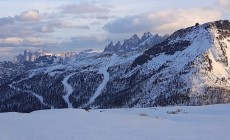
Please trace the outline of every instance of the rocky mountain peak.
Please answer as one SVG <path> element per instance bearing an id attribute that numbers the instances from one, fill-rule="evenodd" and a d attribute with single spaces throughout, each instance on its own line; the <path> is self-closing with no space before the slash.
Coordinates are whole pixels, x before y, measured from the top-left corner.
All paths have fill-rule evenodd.
<path id="1" fill-rule="evenodd" d="M 210 45 L 209 47 L 211 47 L 210 43 L 214 43 L 214 39 L 222 39 L 230 36 L 229 29 L 230 26 L 229 21 L 214 21 L 216 22 L 211 22 L 200 25 L 197 25 L 182 29 L 176 31 L 164 41 L 160 43 L 157 44 L 148 50 L 145 51 L 143 55 L 138 57 L 133 63 L 132 66 L 135 67 L 143 64 L 150 60 L 156 56 L 162 54 L 169 55 L 173 55 L 177 52 L 180 52 L 186 49 L 190 46 L 195 42 L 204 43 L 204 39 L 205 40 L 207 45 L 198 45 L 199 47 L 200 52 L 196 53 L 200 53 L 205 50 L 208 49 L 207 46 Z M 221 46 L 221 50 L 224 50 L 223 46 L 222 48 Z M 210 29 L 216 29 L 211 31 Z M 216 34 L 215 31 L 216 30 L 218 32 Z M 223 44 L 224 43 L 220 44 L 223 45 Z"/>
<path id="2" fill-rule="evenodd" d="M 16 55 L 14 58 L 13 63 L 18 64 L 20 64 L 24 62 L 35 62 L 40 57 L 45 58 L 47 55 L 47 58 L 54 58 L 59 57 L 63 59 L 67 59 L 75 55 L 77 53 L 73 52 L 57 53 L 52 53 L 42 49 L 40 49 L 36 51 L 31 51 L 26 49 L 23 54 Z"/>
<path id="3" fill-rule="evenodd" d="M 129 39 L 125 39 L 124 42 L 123 46 L 124 45 L 128 45 L 137 46 L 138 45 L 140 40 L 138 36 L 135 34 Z"/>
<path id="4" fill-rule="evenodd" d="M 20 65 L 6 64 L 0 63 L 1 91 L 0 89 L 1 101 L 0 112 L 15 111 L 26 112 L 30 112 L 35 110 L 53 108 L 65 108 L 69 107 L 80 108 L 88 107 L 97 108 L 150 107 L 155 106 L 178 105 L 201 105 L 221 103 L 230 103 L 230 76 L 229 72 L 230 66 L 230 48 L 229 21 L 216 21 L 190 27 L 176 31 L 166 39 L 162 41 L 161 36 L 153 35 L 141 43 L 139 41 L 137 47 L 132 44 L 121 44 L 119 41 L 115 46 L 111 42 L 106 49 L 111 53 L 102 53 L 87 55 L 83 54 L 83 57 L 69 61 L 64 61 L 61 63 L 49 63 L 53 58 L 42 59 L 42 62 L 47 62 L 47 65 L 42 65 L 38 67 L 34 67 L 34 62 Z M 138 40 L 136 35 L 125 41 L 134 40 Z M 125 55 L 118 55 L 121 53 L 126 53 Z M 127 53 L 128 52 L 138 52 L 136 53 Z"/>
<path id="5" fill-rule="evenodd" d="M 115 49 L 114 46 L 113 42 L 111 41 L 105 48 L 104 50 L 108 52 L 113 51 Z"/>
<path id="6" fill-rule="evenodd" d="M 145 32 L 141 38 L 140 42 L 141 41 L 142 42 L 151 37 L 153 35 L 149 32 Z"/>
<path id="7" fill-rule="evenodd" d="M 139 40 L 139 38 L 137 34 L 135 34 L 128 40 Z"/>
<path id="8" fill-rule="evenodd" d="M 128 39 L 124 39 L 124 43 L 122 45 L 120 41 L 119 40 L 115 46 L 114 46 L 112 42 L 111 42 L 105 47 L 104 52 L 107 52 L 121 54 L 126 53 L 137 50 L 137 51 L 141 51 L 149 48 L 158 43 L 162 42 L 165 38 L 160 36 L 157 34 L 153 36 L 150 32 L 147 32 L 142 35 L 141 40 L 136 33 Z"/>
<path id="9" fill-rule="evenodd" d="M 118 41 L 115 46 L 116 47 L 120 47 L 121 46 L 121 42 L 119 41 Z"/>
<path id="10" fill-rule="evenodd" d="M 229 20 L 220 20 L 218 21 L 210 22 L 203 25 L 204 26 L 206 26 L 210 28 L 215 28 L 223 30 L 230 30 L 230 24 Z"/>
<path id="11" fill-rule="evenodd" d="M 109 47 L 113 47 L 114 45 L 112 41 L 111 41 L 108 46 Z"/>

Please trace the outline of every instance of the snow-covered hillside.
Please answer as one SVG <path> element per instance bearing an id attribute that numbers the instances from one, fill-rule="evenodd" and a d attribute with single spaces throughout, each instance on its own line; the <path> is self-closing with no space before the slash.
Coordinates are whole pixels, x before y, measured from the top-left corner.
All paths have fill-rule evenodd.
<path id="1" fill-rule="evenodd" d="M 80 109 L 69 109 L 53 110 L 37 111 L 29 114 L 13 113 L 0 113 L 0 139 L 3 140 L 77 140 L 75 139 L 82 140 L 229 140 L 230 134 L 229 135 L 230 125 L 230 104 L 226 104 L 224 105 L 196 106 L 184 106 L 162 107 L 127 109 L 121 109 L 101 110 L 103 109 L 85 111 Z"/>
<path id="2" fill-rule="evenodd" d="M 34 62 L 28 62 L 18 65 L 4 62 L 0 64 L 0 90 L 0 112 L 8 112 L 12 111 L 25 112 L 30 112 L 36 110 L 51 108 L 119 108 L 148 107 L 174 105 L 200 105 L 226 103 L 230 103 L 230 22 L 226 20 L 222 20 L 194 26 L 178 30 L 162 42 L 157 37 L 147 33 L 141 39 L 136 35 L 125 41 L 122 46 L 119 42 L 115 47 L 112 43 L 102 53 L 92 52 L 93 51 L 80 53 L 67 60 L 58 59 L 58 57 L 40 57 Z M 123 53 L 119 53 L 119 47 L 125 48 L 129 51 L 123 51 Z M 154 44 L 157 39 L 160 42 L 151 47 L 148 45 Z M 133 49 L 136 48 L 144 48 L 145 44 L 148 49 Z M 4 75 L 5 73 L 9 76 Z"/>

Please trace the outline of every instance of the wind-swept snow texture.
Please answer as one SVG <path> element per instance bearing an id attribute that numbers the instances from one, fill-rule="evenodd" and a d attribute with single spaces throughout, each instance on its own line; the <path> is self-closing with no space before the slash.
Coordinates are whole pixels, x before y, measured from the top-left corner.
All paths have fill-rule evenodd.
<path id="1" fill-rule="evenodd" d="M 182 106 L 166 107 L 126 109 L 98 110 L 90 110 L 88 111 L 76 109 L 67 109 L 39 111 L 33 112 L 29 114 L 13 113 L 4 113 L 0 114 L 0 139 L 3 140 L 229 140 L 230 134 L 229 135 L 230 125 L 230 104 L 226 104 L 224 105 L 196 106 Z"/>
<path id="2" fill-rule="evenodd" d="M 109 67 L 114 65 L 116 62 L 116 55 L 114 55 L 116 54 L 112 55 L 111 59 L 108 65 L 105 66 L 100 68 L 99 70 L 100 71 L 98 72 L 103 74 L 103 80 L 102 82 L 98 87 L 95 93 L 88 103 L 86 104 L 89 105 L 94 102 L 94 101 L 101 93 L 103 89 L 106 85 L 109 80 L 110 76 L 109 78 L 109 72 L 107 71 Z"/>

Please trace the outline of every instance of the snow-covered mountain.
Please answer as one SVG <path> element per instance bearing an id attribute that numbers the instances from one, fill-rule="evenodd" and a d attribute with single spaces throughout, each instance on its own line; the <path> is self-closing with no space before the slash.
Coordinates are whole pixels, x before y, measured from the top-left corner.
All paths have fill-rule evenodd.
<path id="1" fill-rule="evenodd" d="M 139 52 L 150 48 L 156 44 L 157 44 L 165 40 L 169 35 L 161 36 L 160 36 L 157 34 L 153 35 L 149 32 L 146 33 L 145 32 L 141 38 L 140 38 L 135 34 L 129 39 L 125 39 L 123 45 L 119 40 L 114 46 L 113 42 L 111 42 L 105 47 L 104 52 L 107 52 L 119 54 L 123 54 L 135 51 L 139 51 Z"/>
<path id="2" fill-rule="evenodd" d="M 77 54 L 74 52 L 68 52 L 64 53 L 66 52 L 56 53 L 51 53 L 47 51 L 40 49 L 34 52 L 28 51 L 30 50 L 25 50 L 23 54 L 16 55 L 14 58 L 13 63 L 15 63 L 19 64 L 25 62 L 25 61 L 30 62 L 34 62 L 40 57 L 58 57 L 62 59 L 67 59 Z"/>
<path id="3" fill-rule="evenodd" d="M 119 51 L 108 51 L 108 49 L 101 53 L 85 53 L 75 56 L 70 59 L 44 65 L 40 65 L 35 68 L 26 68 L 27 65 L 8 64 L 10 70 L 15 73 L 5 78 L 1 73 L 2 81 L 0 87 L 0 112 L 12 111 L 27 112 L 36 110 L 54 108 L 65 108 L 69 107 L 78 108 L 110 108 L 133 107 L 143 107 L 173 105 L 199 105 L 221 103 L 226 103 L 230 102 L 230 68 L 229 64 L 230 58 L 230 22 L 226 20 L 207 23 L 178 30 L 162 42 L 158 43 L 147 49 L 133 49 L 133 51 L 127 51 L 124 53 L 118 53 Z M 124 48 L 134 48 L 141 45 L 151 41 L 147 39 L 142 43 L 135 34 L 132 38 L 119 45 L 122 51 L 124 44 L 130 46 Z M 152 35 L 145 34 L 146 38 Z"/>

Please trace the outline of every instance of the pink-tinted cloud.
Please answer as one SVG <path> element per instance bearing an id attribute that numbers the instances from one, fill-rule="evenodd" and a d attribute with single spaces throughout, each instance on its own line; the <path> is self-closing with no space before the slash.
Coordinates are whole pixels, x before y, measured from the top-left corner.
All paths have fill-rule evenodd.
<path id="1" fill-rule="evenodd" d="M 19 37 L 8 37 L 6 38 L 0 38 L 0 44 L 7 44 L 18 45 L 22 43 L 23 41 L 23 39 Z"/>
<path id="2" fill-rule="evenodd" d="M 223 7 L 227 9 L 229 9 L 230 7 L 230 0 L 218 0 L 218 2 L 217 2 L 219 6 Z"/>
<path id="3" fill-rule="evenodd" d="M 221 15 L 221 12 L 211 8 L 192 8 L 188 9 L 185 9 L 167 10 L 156 12 L 154 12 L 132 16 L 127 17 L 119 18 L 107 24 L 103 27 L 106 31 L 113 33 L 136 33 L 141 32 L 150 31 L 158 33 L 171 33 L 176 30 L 182 28 L 194 25 L 197 22 L 203 23 L 220 19 Z"/>
<path id="4" fill-rule="evenodd" d="M 33 21 L 39 21 L 41 19 L 41 15 L 40 15 L 38 10 L 28 10 L 30 11 L 25 11 L 23 12 L 18 16 L 19 15 L 15 16 L 15 18 L 16 20 L 24 22 Z"/>

